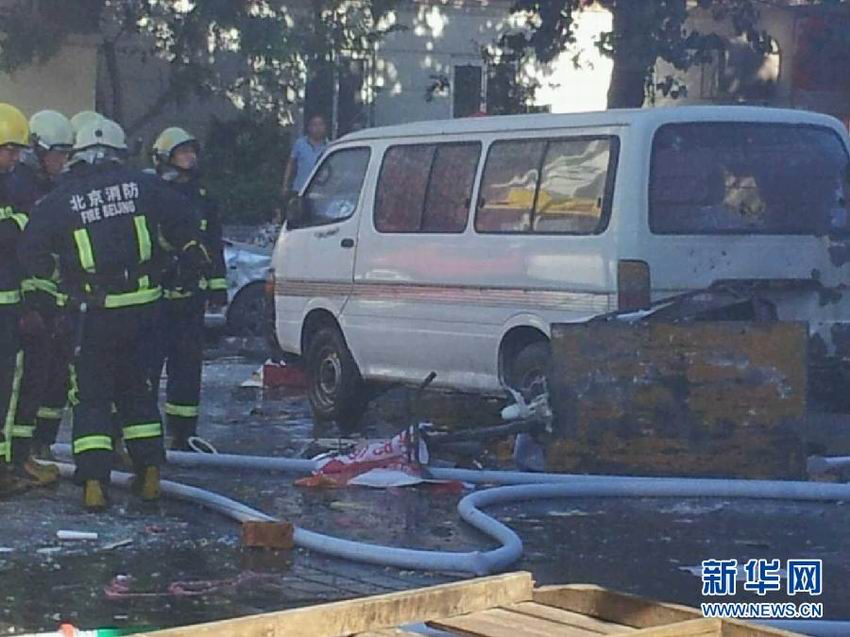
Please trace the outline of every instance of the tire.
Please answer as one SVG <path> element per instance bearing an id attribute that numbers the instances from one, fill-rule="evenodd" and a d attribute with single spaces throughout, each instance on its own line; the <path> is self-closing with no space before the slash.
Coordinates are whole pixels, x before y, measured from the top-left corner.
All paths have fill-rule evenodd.
<path id="1" fill-rule="evenodd" d="M 314 417 L 317 421 L 334 421 L 343 432 L 352 432 L 357 428 L 368 405 L 369 395 L 357 365 L 339 329 L 330 326 L 320 328 L 312 337 L 308 343 L 305 360 L 306 364 L 307 391 Z"/>
<path id="2" fill-rule="evenodd" d="M 543 393 L 546 386 L 544 382 L 549 371 L 551 356 L 551 349 L 548 341 L 536 341 L 525 346 L 520 350 L 509 364 L 506 377 L 507 384 L 512 388 L 520 392 L 526 400 L 530 400 Z"/>
<path id="3" fill-rule="evenodd" d="M 268 311 L 264 285 L 260 283 L 251 283 L 240 290 L 228 309 L 227 316 L 227 325 L 228 331 L 231 335 L 243 337 L 253 337 L 268 338 Z"/>

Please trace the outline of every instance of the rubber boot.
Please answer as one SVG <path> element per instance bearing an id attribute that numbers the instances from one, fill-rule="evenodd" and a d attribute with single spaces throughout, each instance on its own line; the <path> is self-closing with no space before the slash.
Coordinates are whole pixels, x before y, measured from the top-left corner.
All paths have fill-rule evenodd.
<path id="1" fill-rule="evenodd" d="M 170 451 L 191 452 L 195 450 L 190 446 L 188 441 L 188 437 L 179 436 L 175 436 L 171 441 L 168 447 Z"/>
<path id="2" fill-rule="evenodd" d="M 135 479 L 133 483 L 133 491 L 142 501 L 149 502 L 153 502 L 159 500 L 161 492 L 160 480 L 160 472 L 159 467 L 153 466 L 148 466 L 137 470 Z"/>
<path id="3" fill-rule="evenodd" d="M 84 509 L 90 512 L 99 512 L 105 510 L 108 506 L 106 498 L 105 491 L 101 482 L 97 480 L 86 480 L 83 489 L 83 503 Z"/>
<path id="4" fill-rule="evenodd" d="M 0 462 L 0 499 L 5 499 L 26 491 L 31 485 L 26 481 L 16 476 L 11 467 Z"/>
<path id="5" fill-rule="evenodd" d="M 57 466 L 42 463 L 37 461 L 31 456 L 20 464 L 15 464 L 13 470 L 17 477 L 23 480 L 30 482 L 32 486 L 39 487 L 48 487 L 56 484 L 59 478 L 59 470 Z"/>
<path id="6" fill-rule="evenodd" d="M 133 470 L 133 463 L 123 443 L 123 440 L 119 439 L 118 443 L 114 447 L 114 468 L 119 471 L 129 471 Z"/>
<path id="7" fill-rule="evenodd" d="M 46 443 L 34 442 L 32 446 L 32 457 L 38 460 L 47 461 L 56 461 L 56 456 L 52 453 L 51 445 Z"/>

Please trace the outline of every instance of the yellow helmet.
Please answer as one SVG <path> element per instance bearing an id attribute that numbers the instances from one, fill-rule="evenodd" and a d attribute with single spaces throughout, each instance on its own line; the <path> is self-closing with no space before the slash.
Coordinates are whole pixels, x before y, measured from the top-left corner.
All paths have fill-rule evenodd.
<path id="1" fill-rule="evenodd" d="M 71 122 L 61 113 L 51 110 L 43 110 L 31 116 L 29 124 L 33 145 L 41 148 L 46 151 L 53 150 L 70 150 L 74 142 L 74 132 Z"/>
<path id="2" fill-rule="evenodd" d="M 79 133 L 81 129 L 90 123 L 104 118 L 97 112 L 89 110 L 84 110 L 76 114 L 71 118 L 70 122 L 75 134 Z"/>
<path id="3" fill-rule="evenodd" d="M 155 163 L 168 163 L 174 150 L 178 147 L 190 143 L 199 146 L 197 138 L 192 135 L 184 129 L 177 127 L 170 127 L 160 133 L 153 145 L 152 153 Z"/>
<path id="4" fill-rule="evenodd" d="M 0 103 L 0 146 L 12 146 L 27 147 L 29 144 L 29 127 L 26 118 L 20 110 L 10 104 L 4 103 Z"/>

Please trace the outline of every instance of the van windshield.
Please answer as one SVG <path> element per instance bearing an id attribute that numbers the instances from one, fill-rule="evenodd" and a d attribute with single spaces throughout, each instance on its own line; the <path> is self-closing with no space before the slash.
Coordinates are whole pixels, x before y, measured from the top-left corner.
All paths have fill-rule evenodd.
<path id="1" fill-rule="evenodd" d="M 829 128 L 799 125 L 741 123 L 691 123 L 666 125 L 657 132 L 653 143 L 650 184 L 650 228 L 657 234 L 783 234 L 816 235 L 828 233 L 846 233 L 850 228 L 850 167 L 850 160 L 839 135 Z"/>

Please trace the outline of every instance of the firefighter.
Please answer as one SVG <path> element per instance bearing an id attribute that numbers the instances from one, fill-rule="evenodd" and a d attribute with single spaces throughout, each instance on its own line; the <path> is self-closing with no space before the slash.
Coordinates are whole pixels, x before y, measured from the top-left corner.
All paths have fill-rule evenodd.
<path id="1" fill-rule="evenodd" d="M 16 255 L 22 232 L 27 223 L 27 217 L 17 205 L 10 192 L 9 183 L 12 172 L 19 160 L 21 150 L 27 147 L 29 140 L 28 121 L 18 109 L 8 104 L 0 103 L 0 414 L 2 418 L 0 438 L 0 497 L 9 495 L 26 487 L 12 472 L 13 437 L 24 361 L 21 346 L 19 328 L 21 293 L 21 270 Z"/>
<path id="2" fill-rule="evenodd" d="M 43 110 L 33 115 L 29 121 L 31 148 L 22 155 L 22 160 L 18 168 L 31 173 L 41 195 L 47 194 L 54 186 L 57 179 L 64 169 L 71 151 L 74 139 L 74 130 L 69 119 L 59 112 L 51 110 Z"/>
<path id="3" fill-rule="evenodd" d="M 106 489 L 113 460 L 111 405 L 115 404 L 135 473 L 134 490 L 145 502 L 160 498 L 160 467 L 165 460 L 161 423 L 155 398 L 142 365 L 144 350 L 150 346 L 151 327 L 162 291 L 158 267 L 161 249 L 177 252 L 177 280 L 189 290 L 209 262 L 198 233 L 198 220 L 183 197 L 151 176 L 123 165 L 127 148 L 124 132 L 117 123 L 101 118 L 82 127 L 76 136 L 68 179 L 37 204 L 17 252 L 29 276 L 48 278 L 58 266 L 62 292 L 67 294 L 74 319 L 74 417 L 72 437 L 77 483 L 83 485 L 83 506 L 91 512 L 107 507 Z"/>
<path id="4" fill-rule="evenodd" d="M 153 144 L 152 155 L 158 176 L 188 199 L 200 217 L 200 230 L 205 247 L 212 260 L 211 277 L 201 280 L 199 290 L 184 290 L 167 274 L 164 283 L 164 300 L 161 304 L 157 335 L 157 347 L 151 349 L 150 379 L 153 386 L 158 388 L 164 362 L 167 370 L 167 381 L 165 410 L 167 430 L 171 438 L 170 448 L 177 450 L 190 450 L 189 439 L 196 435 L 200 398 L 203 350 L 203 325 L 206 304 L 218 307 L 227 303 L 226 269 L 223 254 L 222 231 L 217 207 L 199 183 L 199 143 L 195 137 L 181 128 L 172 127 L 163 131 Z"/>
<path id="5" fill-rule="evenodd" d="M 59 292 L 56 276 L 49 279 L 26 279 L 23 283 L 25 316 L 36 328 L 24 334 L 25 369 L 20 406 L 21 421 L 35 424 L 35 431 L 31 452 L 35 458 L 53 459 L 49 448 L 55 442 L 66 405 L 69 387 L 70 337 L 67 331 L 68 323 L 64 307 L 66 300 Z M 53 189 L 64 168 L 73 145 L 74 133 L 71 123 L 64 115 L 55 111 L 45 110 L 31 116 L 29 124 L 32 147 L 23 154 L 12 179 L 16 193 L 27 211 L 32 210 L 36 202 Z M 40 484 L 50 484 L 59 477 L 55 467 L 41 464 L 29 459 L 22 465 L 26 474 Z"/>

